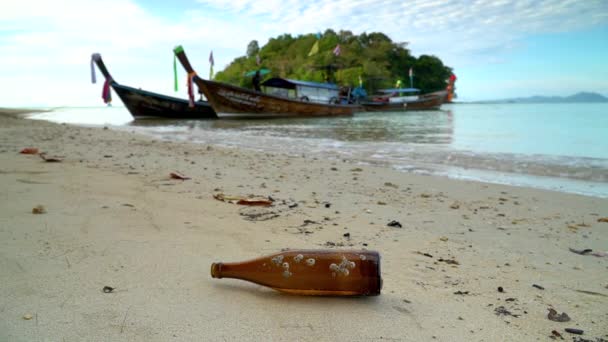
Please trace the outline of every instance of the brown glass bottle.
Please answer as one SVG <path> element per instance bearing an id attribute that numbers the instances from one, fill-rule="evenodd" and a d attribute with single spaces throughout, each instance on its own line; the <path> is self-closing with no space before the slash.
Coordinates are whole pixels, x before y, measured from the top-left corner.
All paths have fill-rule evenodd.
<path id="1" fill-rule="evenodd" d="M 211 268 L 211 277 L 216 278 L 231 278 L 245 280 L 275 289 L 285 293 L 304 295 L 351 296 L 374 296 L 380 294 L 382 285 L 380 270 L 380 256 L 378 252 L 363 250 L 289 250 L 243 262 L 227 263 L 212 263 Z"/>

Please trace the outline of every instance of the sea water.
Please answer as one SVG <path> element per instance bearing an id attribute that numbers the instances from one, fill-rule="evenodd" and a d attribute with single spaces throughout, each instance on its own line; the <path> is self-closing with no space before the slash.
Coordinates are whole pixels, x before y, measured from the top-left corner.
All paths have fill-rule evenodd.
<path id="1" fill-rule="evenodd" d="M 455 178 L 541 188 L 608 198 L 608 103 L 560 104 L 457 104 L 443 105 L 441 110 L 429 111 L 358 113 L 351 117 L 300 118 L 268 119 L 166 120 L 158 119 L 133 120 L 125 107 L 84 108 L 65 108 L 35 115 L 31 118 L 85 125 L 112 125 L 119 129 L 130 130 L 168 140 L 184 141 L 271 152 L 350 160 L 356 163 L 382 165 L 406 172 L 440 175 Z"/>

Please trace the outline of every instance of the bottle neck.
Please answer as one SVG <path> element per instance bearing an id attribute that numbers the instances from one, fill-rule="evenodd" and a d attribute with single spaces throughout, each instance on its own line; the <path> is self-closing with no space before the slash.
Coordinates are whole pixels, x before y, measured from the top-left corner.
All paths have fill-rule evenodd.
<path id="1" fill-rule="evenodd" d="M 243 277 L 242 271 L 239 266 L 239 263 L 225 263 L 219 262 L 217 263 L 212 263 L 211 268 L 211 274 L 212 278 L 219 278 L 217 279 L 226 278 L 237 278 L 242 279 Z"/>
<path id="2" fill-rule="evenodd" d="M 223 270 L 223 263 L 212 263 L 211 268 L 211 274 L 212 278 L 217 278 L 219 279 L 223 278 L 222 272 Z"/>

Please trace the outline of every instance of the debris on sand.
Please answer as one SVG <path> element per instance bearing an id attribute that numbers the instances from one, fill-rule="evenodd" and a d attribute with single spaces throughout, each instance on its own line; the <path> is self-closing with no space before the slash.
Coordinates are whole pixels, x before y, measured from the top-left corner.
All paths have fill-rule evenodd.
<path id="1" fill-rule="evenodd" d="M 29 154 L 34 155 L 39 153 L 39 152 L 38 148 L 24 148 L 18 153 L 23 154 Z"/>
<path id="2" fill-rule="evenodd" d="M 469 291 L 460 291 L 460 290 L 453 293 L 456 295 L 468 295 L 469 293 Z"/>
<path id="3" fill-rule="evenodd" d="M 391 227 L 402 228 L 402 227 L 401 223 L 395 220 L 390 221 L 387 225 L 387 226 Z"/>
<path id="4" fill-rule="evenodd" d="M 102 290 L 105 293 L 111 293 L 113 292 L 115 288 L 108 286 L 104 286 Z"/>
<path id="5" fill-rule="evenodd" d="M 572 334 L 581 335 L 585 332 L 584 331 L 580 329 L 572 328 L 565 328 L 565 331 Z"/>
<path id="6" fill-rule="evenodd" d="M 46 211 L 45 207 L 41 205 L 38 205 L 32 209 L 32 213 L 35 214 L 42 214 L 46 213 Z"/>
<path id="7" fill-rule="evenodd" d="M 39 153 L 39 156 L 46 162 L 62 162 L 63 160 L 63 158 L 62 157 L 54 156 L 52 157 L 48 156 L 44 153 Z"/>
<path id="8" fill-rule="evenodd" d="M 553 335 L 549 337 L 553 338 L 551 339 L 559 338 L 563 340 L 563 338 L 561 334 L 557 331 L 556 330 L 552 330 L 551 334 Z"/>
<path id="9" fill-rule="evenodd" d="M 499 316 L 507 316 L 518 317 L 521 315 L 514 314 L 512 313 L 503 306 L 499 306 L 494 310 L 496 315 Z"/>
<path id="10" fill-rule="evenodd" d="M 448 264 L 455 265 L 460 265 L 459 262 L 454 259 L 447 259 L 439 258 L 438 261 L 440 262 L 444 262 Z"/>
<path id="11" fill-rule="evenodd" d="M 428 253 L 417 251 L 414 253 L 419 254 L 430 258 L 434 258 L 432 257 L 434 256 Z"/>
<path id="12" fill-rule="evenodd" d="M 606 252 L 598 251 L 600 252 L 593 252 L 593 250 L 592 249 L 588 249 L 578 250 L 571 248 L 569 248 L 570 251 L 576 254 L 583 255 L 591 255 L 597 257 L 604 257 L 608 256 L 608 253 Z"/>
<path id="13" fill-rule="evenodd" d="M 570 251 L 576 254 L 583 255 L 585 255 L 593 251 L 592 249 L 577 250 L 572 248 L 569 248 Z"/>
<path id="14" fill-rule="evenodd" d="M 221 201 L 236 204 L 242 205 L 255 206 L 271 206 L 273 202 L 271 199 L 264 197 L 255 197 L 233 196 L 228 196 L 221 193 L 212 195 L 214 199 Z"/>
<path id="15" fill-rule="evenodd" d="M 178 172 L 171 172 L 170 174 L 170 178 L 173 179 L 186 180 L 191 179 L 191 178 L 184 175 Z"/>
<path id="16" fill-rule="evenodd" d="M 277 212 L 265 208 L 253 207 L 248 208 L 244 208 L 238 212 L 241 217 L 242 215 L 245 220 L 252 221 L 265 221 L 270 220 L 276 218 L 280 216 Z"/>
<path id="17" fill-rule="evenodd" d="M 556 313 L 558 312 L 552 308 L 548 308 L 549 312 L 547 316 L 548 319 L 552 321 L 559 322 L 567 322 L 571 320 L 567 313 L 563 312 L 560 314 Z"/>

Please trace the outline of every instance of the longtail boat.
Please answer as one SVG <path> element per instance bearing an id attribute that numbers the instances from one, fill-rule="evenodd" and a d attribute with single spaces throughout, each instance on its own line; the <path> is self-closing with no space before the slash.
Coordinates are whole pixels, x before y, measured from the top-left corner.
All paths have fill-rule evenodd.
<path id="1" fill-rule="evenodd" d="M 394 88 L 378 90 L 381 94 L 373 97 L 371 100 L 360 102 L 366 111 L 399 111 L 422 110 L 437 110 L 446 100 L 448 95 L 447 91 L 438 91 L 433 93 L 422 95 L 418 95 L 419 89 L 413 88 Z"/>
<path id="2" fill-rule="evenodd" d="M 192 67 L 182 47 L 178 45 L 173 51 L 188 74 L 188 85 L 194 82 L 206 97 L 220 117 L 228 116 L 251 117 L 296 117 L 319 116 L 348 116 L 361 109 L 360 105 L 344 104 L 338 103 L 338 86 L 328 84 L 281 79 L 275 79 L 270 83 L 264 82 L 265 87 L 276 88 L 269 93 L 204 79 L 198 76 Z M 312 88 L 316 89 L 315 94 L 324 93 L 331 94 L 335 92 L 335 96 L 331 96 L 324 101 L 325 96 L 312 96 Z M 190 88 L 189 93 L 191 98 L 193 93 Z"/>
<path id="3" fill-rule="evenodd" d="M 204 119 L 217 118 L 215 112 L 209 103 L 205 101 L 190 101 L 122 85 L 115 81 L 110 74 L 103 61 L 100 54 L 94 53 L 92 57 L 91 61 L 95 63 L 105 78 L 104 90 L 102 96 L 107 103 L 111 97 L 109 88 L 111 87 L 116 92 L 131 114 L 135 118 L 169 118 L 192 119 Z M 95 81 L 93 65 L 91 63 L 93 81 Z"/>

